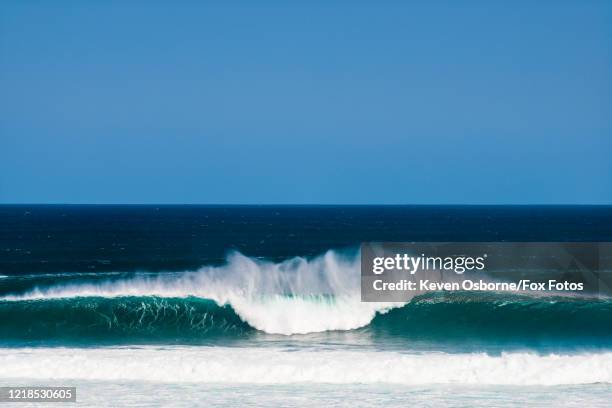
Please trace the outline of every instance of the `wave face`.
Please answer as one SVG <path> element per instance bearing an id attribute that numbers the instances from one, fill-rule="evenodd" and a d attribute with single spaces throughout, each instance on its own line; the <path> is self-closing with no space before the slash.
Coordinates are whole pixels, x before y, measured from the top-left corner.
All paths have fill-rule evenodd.
<path id="1" fill-rule="evenodd" d="M 0 302 L 0 337 L 6 341 L 64 340 L 78 342 L 157 342 L 177 340 L 186 342 L 218 338 L 240 338 L 254 330 L 249 325 L 243 322 L 230 306 L 220 306 L 211 300 L 195 298 L 119 297 L 115 298 L 93 297 L 78 297 L 73 298 Z"/>
<path id="2" fill-rule="evenodd" d="M 360 301 L 359 254 L 330 251 L 314 259 L 295 258 L 277 264 L 246 257 L 238 253 L 231 254 L 224 266 L 203 268 L 193 272 L 165 274 L 146 274 L 97 282 L 78 281 L 42 286 L 0 297 L 0 339 L 5 342 L 38 341 L 111 342 L 116 344 L 143 343 L 205 343 L 214 339 L 247 339 L 263 335 L 295 335 L 327 332 L 331 340 L 343 333 L 350 333 L 353 340 L 377 344 L 395 340 L 442 342 L 485 343 L 536 345 L 573 344 L 583 346 L 612 346 L 612 300 L 575 297 L 539 297 L 502 293 L 430 293 L 414 298 L 408 304 L 364 303 Z"/>
<path id="3" fill-rule="evenodd" d="M 349 383 L 428 384 L 464 384 L 545 385 L 612 383 L 612 353 L 564 355 L 540 355 L 529 353 L 503 353 L 498 356 L 476 353 L 453 354 L 441 353 L 409 354 L 382 351 L 308 350 L 290 351 L 273 348 L 182 347 L 178 348 L 145 348 L 16 349 L 0 349 L 0 364 L 3 378 L 62 379 L 121 381 L 138 380 L 163 382 L 284 384 L 297 383 L 326 383 L 345 384 Z"/>
<path id="4" fill-rule="evenodd" d="M 612 302 L 601 300 L 586 300 L 571 298 L 532 299 L 525 296 L 511 295 L 455 293 L 450 295 L 430 294 L 413 299 L 410 303 L 390 311 L 377 313 L 363 327 L 350 331 L 354 339 L 372 342 L 390 340 L 425 340 L 433 342 L 469 342 L 473 344 L 486 342 L 528 344 L 575 344 L 599 346 L 612 346 Z M 142 342 L 205 342 L 218 339 L 225 341 L 245 339 L 264 334 L 246 321 L 228 305 L 219 306 L 215 301 L 193 297 L 183 298 L 165 298 L 149 296 L 128 296 L 124 297 L 80 297 L 0 302 L 0 337 L 5 341 L 65 340 L 79 342 L 97 341 L 119 343 Z M 269 317 L 275 320 L 282 316 L 285 305 L 292 305 L 295 310 L 323 314 L 308 316 L 312 321 L 316 318 L 325 319 L 325 310 L 334 310 L 334 301 L 330 298 L 287 298 L 272 300 L 267 307 L 282 309 Z M 359 317 L 347 315 L 348 321 L 327 320 L 327 327 L 340 327 L 327 336 L 332 339 L 334 334 L 340 335 L 345 327 L 351 326 Z M 341 304 L 332 319 L 337 319 L 347 306 Z M 285 327 L 297 327 L 298 322 L 286 322 Z M 275 327 L 279 321 L 273 321 L 268 324 Z M 300 328 L 312 326 L 306 321 Z"/>

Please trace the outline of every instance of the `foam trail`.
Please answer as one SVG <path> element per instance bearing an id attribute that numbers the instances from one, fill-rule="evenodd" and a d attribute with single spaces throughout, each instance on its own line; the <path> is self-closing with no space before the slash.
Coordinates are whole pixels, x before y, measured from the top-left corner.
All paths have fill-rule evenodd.
<path id="1" fill-rule="evenodd" d="M 365 326 L 379 313 L 403 304 L 378 303 L 364 303 L 360 301 L 359 255 L 347 256 L 330 250 L 323 255 L 310 260 L 298 257 L 279 263 L 256 260 L 237 253 L 230 254 L 225 265 L 218 267 L 204 267 L 197 271 L 177 274 L 162 274 L 154 276 L 140 276 L 123 280 L 92 284 L 72 284 L 36 289 L 23 295 L 0 298 L 0 300 L 23 300 L 96 296 L 105 297 L 132 296 L 186 297 L 192 296 L 214 300 L 220 305 L 229 304 L 243 320 L 256 329 L 275 334 L 300 334 L 333 330 L 350 330 Z"/>
<path id="2" fill-rule="evenodd" d="M 157 348 L 150 347 L 137 349 L 123 348 L 83 349 L 44 348 L 26 349 L 0 349 L 0 378 L 104 380 L 108 381 L 135 380 L 165 382 L 226 383 L 258 383 L 277 384 L 300 383 L 339 383 L 442 384 L 559 385 L 566 384 L 612 383 L 612 353 L 603 353 L 568 355 L 541 355 L 525 353 L 504 353 L 499 356 L 480 354 L 448 354 L 442 353 L 414 354 L 368 351 L 285 351 L 281 349 L 206 347 Z"/>

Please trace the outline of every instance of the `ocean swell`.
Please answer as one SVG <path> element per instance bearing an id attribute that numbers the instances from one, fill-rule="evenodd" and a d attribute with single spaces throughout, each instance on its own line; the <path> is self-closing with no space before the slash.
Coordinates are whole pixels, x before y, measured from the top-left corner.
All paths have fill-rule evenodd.
<path id="1" fill-rule="evenodd" d="M 608 346 L 612 345 L 612 302 L 603 300 L 587 300 L 567 298 L 533 299 L 521 295 L 479 294 L 458 293 L 447 295 L 432 293 L 414 299 L 406 305 L 387 312 L 377 312 L 373 317 L 352 315 L 348 304 L 337 306 L 333 298 L 276 298 L 260 303 L 260 309 L 250 312 L 263 322 L 269 316 L 272 321 L 267 326 L 298 327 L 301 332 L 316 326 L 317 320 L 325 320 L 326 327 L 332 328 L 328 335 L 346 332 L 340 328 L 353 326 L 358 319 L 367 320 L 365 324 L 350 331 L 353 335 L 370 341 L 403 340 L 427 340 L 432 342 L 495 343 L 549 344 L 558 343 Z M 220 306 L 214 301 L 195 297 L 179 298 L 166 298 L 150 296 L 101 297 L 100 296 L 10 301 L 0 301 L 0 339 L 7 341 L 65 340 L 79 343 L 106 342 L 122 344 L 150 342 L 195 343 L 223 338 L 227 341 L 250 338 L 259 334 L 276 334 L 260 330 L 239 314 L 229 305 Z M 309 316 L 303 321 L 301 315 L 293 316 L 286 311 L 291 308 Z M 328 310 L 333 311 L 331 320 L 327 315 Z"/>
<path id="2" fill-rule="evenodd" d="M 123 344 L 146 341 L 195 342 L 215 337 L 244 338 L 256 333 L 284 335 L 351 331 L 358 335 L 406 339 L 492 341 L 507 342 L 579 340 L 580 345 L 612 345 L 612 300 L 575 297 L 534 297 L 523 294 L 484 292 L 430 293 L 416 297 L 407 303 L 365 303 L 360 301 L 360 280 L 358 255 L 330 251 L 314 259 L 295 258 L 279 263 L 257 260 L 233 252 L 224 266 L 205 267 L 193 272 L 165 274 L 145 274 L 99 282 L 81 281 L 42 286 L 0 297 L 0 339 L 7 341 L 45 340 L 109 341 Z"/>

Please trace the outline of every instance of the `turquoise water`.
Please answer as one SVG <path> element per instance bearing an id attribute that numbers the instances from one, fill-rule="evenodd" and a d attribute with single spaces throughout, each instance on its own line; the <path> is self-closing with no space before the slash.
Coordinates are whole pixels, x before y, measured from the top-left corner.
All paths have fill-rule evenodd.
<path id="1" fill-rule="evenodd" d="M 529 295 L 457 292 L 453 293 L 431 293 L 417 297 L 407 304 L 376 313 L 368 324 L 349 331 L 337 330 L 288 336 L 256 330 L 235 311 L 230 304 L 220 305 L 213 300 L 196 297 L 125 296 L 107 297 L 100 296 L 17 299 L 0 300 L 0 338 L 3 345 L 48 344 L 81 346 L 141 344 L 196 344 L 209 345 L 298 344 L 375 345 L 380 348 L 465 350 L 506 350 L 519 348 L 533 348 L 540 351 L 604 348 L 612 348 L 612 300 L 608 299 L 552 296 L 536 298 Z M 316 303 L 324 303 L 333 307 L 335 300 L 332 296 L 302 300 L 316 310 Z M 287 302 L 299 300 L 288 297 Z M 322 320 L 326 316 L 314 316 Z"/>

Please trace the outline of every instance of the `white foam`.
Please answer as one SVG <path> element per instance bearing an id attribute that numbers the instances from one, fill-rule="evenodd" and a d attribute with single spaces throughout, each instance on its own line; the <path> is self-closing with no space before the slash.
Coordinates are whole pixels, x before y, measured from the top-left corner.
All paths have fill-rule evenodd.
<path id="1" fill-rule="evenodd" d="M 49 379 L 70 379 L 114 381 L 133 380 L 164 382 L 284 384 L 295 383 L 334 383 L 445 384 L 556 385 L 567 384 L 612 383 L 612 352 L 570 355 L 541 355 L 525 353 L 504 353 L 499 356 L 480 354 L 405 354 L 390 352 L 333 350 L 329 351 L 289 351 L 267 348 L 185 347 L 164 348 L 137 348 L 68 349 L 62 348 L 0 349 L 0 379 L 23 378 L 38 380 Z"/>
<path id="2" fill-rule="evenodd" d="M 197 271 L 177 274 L 162 274 L 154 276 L 140 276 L 119 281 L 110 281 L 106 283 L 64 285 L 33 290 L 25 295 L 1 298 L 4 300 L 21 300 L 63 298 L 93 296 L 113 297 L 122 296 L 199 297 L 213 300 L 221 305 L 230 304 L 241 318 L 255 328 L 269 333 L 290 335 L 335 330 L 350 330 L 368 325 L 377 312 L 383 312 L 402 304 L 380 303 L 365 303 L 360 301 L 360 276 L 358 255 L 344 256 L 334 251 L 329 251 L 324 255 L 310 260 L 298 257 L 279 263 L 274 263 L 253 259 L 237 253 L 230 254 L 225 265 L 218 267 L 204 267 Z"/>

